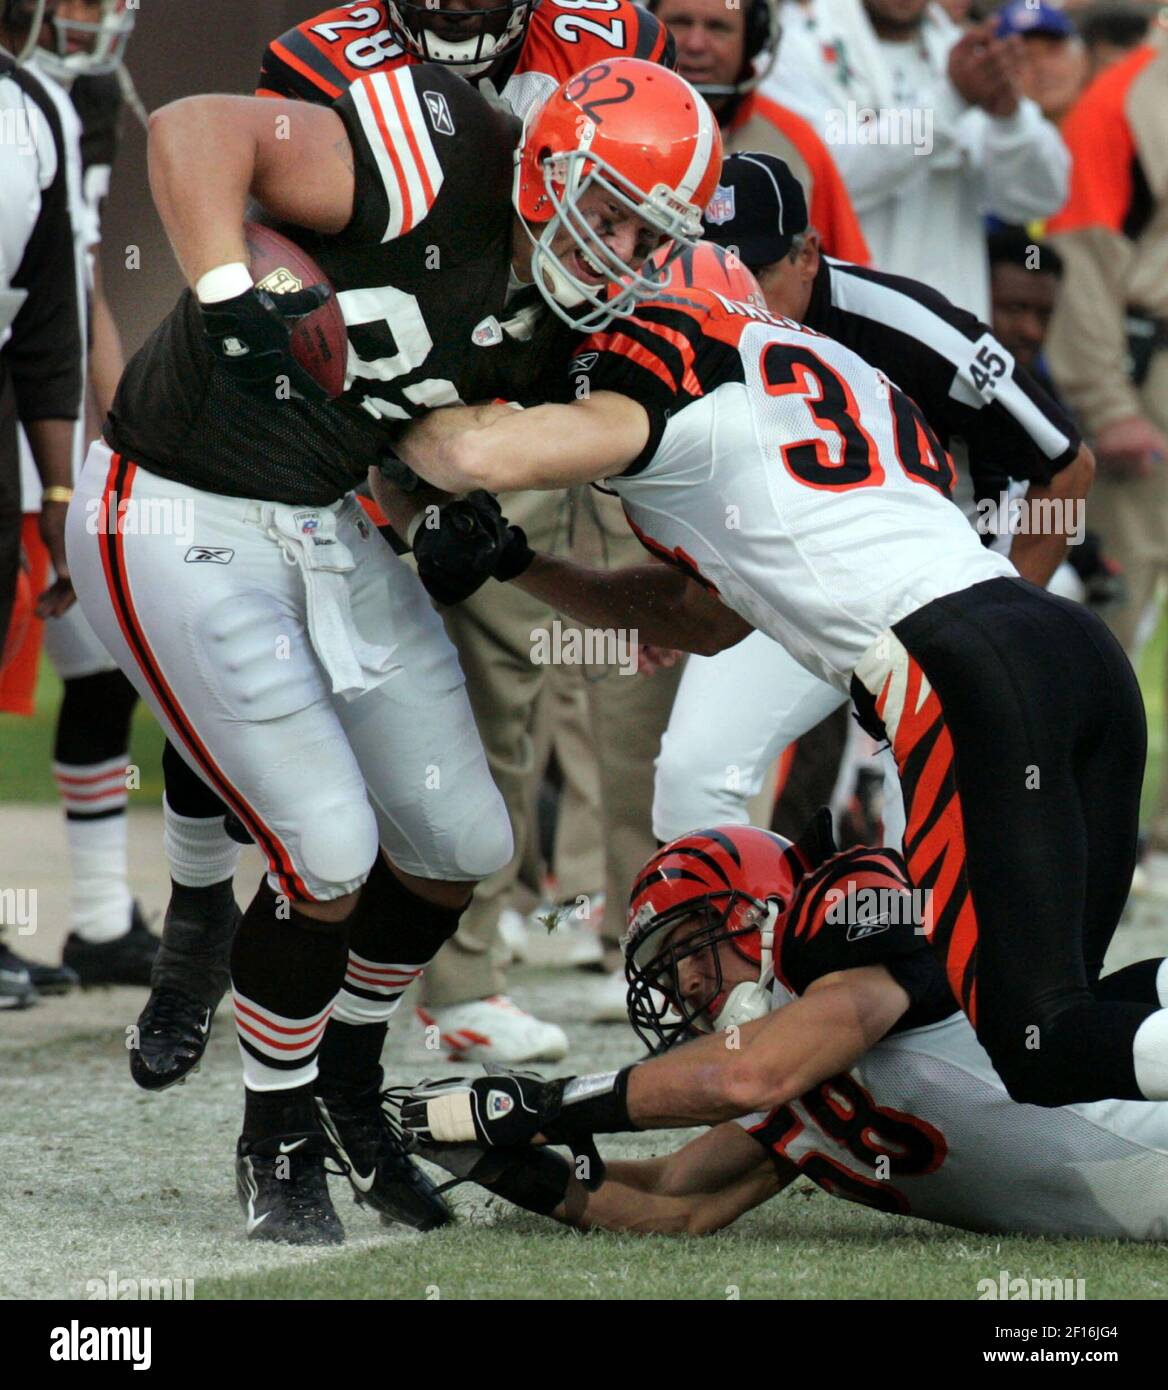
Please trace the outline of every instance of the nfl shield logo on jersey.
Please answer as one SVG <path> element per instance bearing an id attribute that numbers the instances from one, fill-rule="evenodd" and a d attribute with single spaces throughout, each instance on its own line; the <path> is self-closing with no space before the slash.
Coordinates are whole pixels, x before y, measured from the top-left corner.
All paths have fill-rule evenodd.
<path id="1" fill-rule="evenodd" d="M 720 225 L 732 220 L 736 214 L 735 194 L 736 190 L 734 186 L 724 186 L 718 185 L 712 198 L 705 211 L 705 220 L 715 225 Z"/>
<path id="2" fill-rule="evenodd" d="M 488 1119 L 495 1120 L 509 1113 L 514 1108 L 514 1100 L 509 1094 L 498 1090 L 491 1090 L 488 1094 L 486 1106 Z"/>
<path id="3" fill-rule="evenodd" d="M 311 535 L 319 529 L 321 522 L 318 513 L 296 513 L 295 520 L 303 535 Z"/>
<path id="4" fill-rule="evenodd" d="M 472 342 L 477 346 L 485 347 L 499 344 L 503 339 L 503 330 L 497 319 L 492 315 L 478 323 L 472 332 Z"/>

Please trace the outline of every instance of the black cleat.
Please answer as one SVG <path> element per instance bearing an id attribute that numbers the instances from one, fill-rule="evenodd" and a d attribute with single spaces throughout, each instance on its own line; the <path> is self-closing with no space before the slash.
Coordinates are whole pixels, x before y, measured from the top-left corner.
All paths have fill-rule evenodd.
<path id="1" fill-rule="evenodd" d="M 31 981 L 38 994 L 45 996 L 66 994 L 81 984 L 77 972 L 65 965 L 53 965 L 30 960 L 23 961 L 28 970 Z"/>
<path id="2" fill-rule="evenodd" d="M 206 1047 L 212 1024 L 213 1010 L 180 990 L 163 987 L 152 991 L 137 1021 L 137 1045 L 130 1050 L 130 1071 L 135 1084 L 149 1091 L 160 1091 L 184 1080 L 187 1075 L 198 1069 Z"/>
<path id="3" fill-rule="evenodd" d="M 63 953 L 63 964 L 77 973 L 83 986 L 124 984 L 150 986 L 151 971 L 160 943 L 159 938 L 149 931 L 138 904 L 135 900 L 129 931 L 109 942 L 91 943 L 71 932 L 66 940 Z"/>
<path id="4" fill-rule="evenodd" d="M 241 1137 L 237 1145 L 236 1172 L 237 1191 L 249 1239 L 300 1245 L 330 1245 L 344 1243 L 344 1230 L 329 1197 L 325 1164 L 329 1144 L 319 1131 L 287 1134 L 257 1141 L 247 1141 Z"/>
<path id="5" fill-rule="evenodd" d="M 30 978 L 29 964 L 0 942 L 0 1010 L 15 1010 L 29 1007 L 37 1002 L 38 994 Z"/>
<path id="6" fill-rule="evenodd" d="M 383 1224 L 401 1224 L 425 1232 L 449 1223 L 452 1219 L 449 1208 L 435 1186 L 407 1154 L 401 1135 L 383 1108 L 380 1083 L 363 1091 L 347 1091 L 339 1087 L 325 1092 L 317 1082 L 316 1105 L 333 1153 L 350 1181 L 357 1204 L 367 1204 L 380 1213 Z"/>

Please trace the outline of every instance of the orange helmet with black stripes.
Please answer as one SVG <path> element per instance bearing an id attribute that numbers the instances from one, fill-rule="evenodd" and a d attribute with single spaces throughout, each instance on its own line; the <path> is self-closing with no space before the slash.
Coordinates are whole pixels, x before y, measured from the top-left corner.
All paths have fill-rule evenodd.
<path id="1" fill-rule="evenodd" d="M 513 202 L 531 241 L 533 278 L 556 315 L 585 332 L 604 327 L 615 317 L 632 315 L 638 301 L 659 292 L 659 279 L 641 273 L 644 261 L 664 241 L 674 242 L 671 254 L 678 254 L 700 238 L 702 211 L 716 187 L 723 157 L 719 125 L 702 96 L 683 78 L 658 64 L 629 57 L 598 62 L 574 75 L 528 116 L 517 153 Z M 604 224 L 631 215 L 647 226 L 651 238 L 631 265 L 605 241 Z M 592 189 L 603 196 L 581 206 Z"/>
<path id="2" fill-rule="evenodd" d="M 650 264 L 660 266 L 662 289 L 666 291 L 697 288 L 715 291 L 727 298 L 765 311 L 767 307 L 764 293 L 755 276 L 732 251 L 710 241 L 702 240 L 673 257 L 664 246 L 650 258 Z"/>
<path id="3" fill-rule="evenodd" d="M 812 864 L 807 851 L 776 834 L 749 826 L 730 825 L 696 831 L 670 842 L 647 862 L 631 892 L 624 945 L 630 1023 L 650 1050 L 659 1051 L 695 1033 L 710 1032 L 763 1015 L 771 1006 L 766 986 L 771 974 L 777 923 L 792 907 L 798 881 Z M 719 945 L 724 942 L 759 969 L 758 983 L 741 984 L 731 990 L 715 1019 L 710 1017 L 710 1007 L 724 992 Z M 711 951 L 715 976 L 708 996 L 684 998 L 677 975 L 681 961 L 707 951 Z"/>

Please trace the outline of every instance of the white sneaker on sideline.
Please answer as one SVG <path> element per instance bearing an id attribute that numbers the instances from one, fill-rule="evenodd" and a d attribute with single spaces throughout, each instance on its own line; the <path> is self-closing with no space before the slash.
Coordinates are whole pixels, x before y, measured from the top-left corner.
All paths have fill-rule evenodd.
<path id="1" fill-rule="evenodd" d="M 592 1021 L 600 1023 L 628 1023 L 627 1000 L 628 983 L 623 969 L 618 969 L 598 980 L 588 993 L 588 1001 L 591 1006 L 590 1016 Z"/>
<path id="2" fill-rule="evenodd" d="M 533 1061 L 559 1061 L 568 1053 L 568 1038 L 559 1026 L 539 1019 L 517 1006 L 508 997 L 499 995 L 425 1010 L 418 1006 L 416 1012 L 423 1025 L 438 1027 L 440 1039 L 452 1061 L 493 1062 L 509 1064 Z"/>
<path id="3" fill-rule="evenodd" d="M 498 933 L 506 963 L 524 963 L 527 958 L 528 935 L 525 916 L 509 906 L 501 911 L 498 924 Z"/>

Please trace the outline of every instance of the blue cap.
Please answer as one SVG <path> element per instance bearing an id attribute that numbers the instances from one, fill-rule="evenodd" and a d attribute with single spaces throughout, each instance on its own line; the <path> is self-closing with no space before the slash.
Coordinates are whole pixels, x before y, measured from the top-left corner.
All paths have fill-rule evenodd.
<path id="1" fill-rule="evenodd" d="M 1073 22 L 1062 10 L 1042 0 L 1014 0 L 999 11 L 996 23 L 996 37 L 1003 38 L 1016 35 L 1042 34 L 1063 38 L 1072 37 L 1076 31 Z"/>

